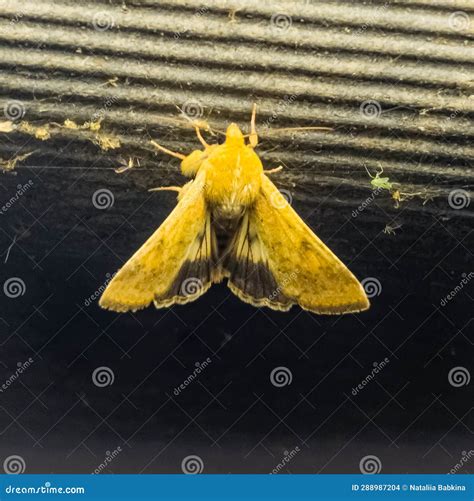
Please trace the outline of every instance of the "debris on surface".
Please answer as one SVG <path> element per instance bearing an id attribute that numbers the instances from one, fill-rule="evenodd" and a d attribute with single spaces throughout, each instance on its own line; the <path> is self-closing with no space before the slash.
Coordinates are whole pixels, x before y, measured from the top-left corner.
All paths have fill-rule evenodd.
<path id="1" fill-rule="evenodd" d="M 14 130 L 13 123 L 10 121 L 3 121 L 5 122 L 0 122 L 0 132 L 7 133 L 11 132 Z"/>
<path id="2" fill-rule="evenodd" d="M 383 233 L 387 235 L 396 235 L 396 230 L 402 228 L 402 224 L 396 224 L 392 225 L 390 224 L 386 224 L 385 228 L 383 229 Z"/>
<path id="3" fill-rule="evenodd" d="M 50 125 L 46 124 L 40 126 L 36 126 L 26 121 L 22 121 L 19 125 L 18 131 L 19 130 L 25 133 L 33 136 L 37 139 L 44 141 L 51 138 Z"/>
<path id="4" fill-rule="evenodd" d="M 5 159 L 0 158 L 0 169 L 4 171 L 5 172 L 14 170 L 18 162 L 25 160 L 27 158 L 35 152 L 31 152 L 21 155 L 17 155 L 8 160 L 3 160 Z"/>

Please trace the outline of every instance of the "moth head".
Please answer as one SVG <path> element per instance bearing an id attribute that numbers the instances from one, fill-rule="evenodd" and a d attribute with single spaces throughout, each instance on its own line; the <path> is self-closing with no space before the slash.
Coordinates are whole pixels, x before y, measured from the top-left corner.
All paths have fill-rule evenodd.
<path id="1" fill-rule="evenodd" d="M 233 147 L 240 147 L 245 145 L 244 137 L 240 129 L 237 124 L 231 123 L 228 127 L 226 132 L 226 136 L 225 145 Z"/>

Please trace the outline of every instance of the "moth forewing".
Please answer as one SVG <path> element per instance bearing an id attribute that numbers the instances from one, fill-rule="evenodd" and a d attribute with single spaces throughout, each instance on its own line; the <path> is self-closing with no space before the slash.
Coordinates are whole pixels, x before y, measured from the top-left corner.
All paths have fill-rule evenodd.
<path id="1" fill-rule="evenodd" d="M 165 221 L 143 245 L 125 264 L 117 273 L 104 292 L 99 304 L 104 308 L 120 312 L 145 308 L 153 301 L 157 307 L 169 306 L 175 303 L 184 303 L 196 299 L 208 289 L 212 282 L 212 261 L 215 257 L 215 239 L 212 235 L 209 210 L 204 197 L 203 188 L 204 178 L 199 176 L 186 185 L 180 194 L 178 204 Z M 194 280 L 185 282 L 188 278 Z"/>

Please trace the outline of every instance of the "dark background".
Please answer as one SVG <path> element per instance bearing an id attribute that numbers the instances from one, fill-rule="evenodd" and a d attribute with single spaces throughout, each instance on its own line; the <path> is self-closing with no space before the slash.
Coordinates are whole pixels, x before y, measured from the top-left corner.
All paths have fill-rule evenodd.
<path id="1" fill-rule="evenodd" d="M 464 0 L 346 2 L 342 0 L 233 2 L 235 9 L 218 2 L 203 10 L 200 2 L 147 0 L 79 2 L 75 0 L 1 1 L 0 7 L 0 122 L 13 121 L 12 131 L 0 135 L 0 208 L 31 179 L 31 187 L 0 215 L 0 385 L 31 357 L 34 363 L 0 395 L 0 464 L 20 455 L 27 473 L 94 472 L 109 453 L 115 456 L 104 471 L 118 473 L 181 473 L 183 459 L 197 454 L 206 473 L 269 473 L 287 456 L 291 458 L 281 471 L 296 473 L 358 473 L 371 455 L 382 473 L 447 473 L 469 455 L 473 447 L 472 375 L 473 369 L 472 280 L 443 307 L 443 301 L 472 271 L 472 221 L 474 77 L 472 46 L 474 12 Z M 291 195 L 293 207 L 358 277 L 380 284 L 369 311 L 356 315 L 324 317 L 293 308 L 288 314 L 253 308 L 234 297 L 223 283 L 194 303 L 186 306 L 119 315 L 101 310 L 90 298 L 162 222 L 176 204 L 174 193 L 148 193 L 149 188 L 183 183 L 176 160 L 154 152 L 149 139 L 185 153 L 199 145 L 187 118 L 206 120 L 219 130 L 234 120 L 246 131 L 253 102 L 258 103 L 259 151 L 266 167 L 286 166 L 272 180 Z M 94 132 L 61 127 L 67 118 L 80 124 L 101 116 L 101 132 L 120 139 L 120 148 L 103 151 Z M 391 192 L 384 190 L 355 218 L 352 212 L 373 195 L 369 176 L 382 168 L 394 185 Z M 104 365 L 114 373 L 113 385 L 98 388 L 91 375 Z M 173 391 L 208 357 L 212 363 L 177 397 Z M 269 376 L 279 366 L 291 371 L 292 384 L 276 388 Z M 461 366 L 468 376 L 465 386 L 453 387 L 447 374 Z M 389 362 L 358 394 L 351 393 L 385 357 Z M 114 203 L 102 210 L 93 204 L 99 190 L 110 190 Z M 25 293 L 11 299 L 3 291 L 6 281 L 15 278 Z M 41 142 L 24 124 L 50 127 L 51 137 Z M 275 130 L 294 126 L 330 126 L 331 132 Z M 464 190 L 462 208 L 447 201 L 455 190 Z M 121 175 L 113 170 L 133 158 L 136 167 Z M 473 473 L 472 458 L 455 470 Z M 404 195 L 399 208 L 392 197 L 396 188 Z M 12 102 L 20 104 L 20 116 L 11 118 Z M 32 152 L 14 168 L 7 161 Z M 210 143 L 221 138 L 204 132 Z"/>
<path id="2" fill-rule="evenodd" d="M 370 219 L 380 210 L 375 203 L 355 219 L 349 209 L 333 211 L 322 202 L 315 207 L 295 202 L 295 208 L 360 278 L 376 277 L 382 286 L 380 294 L 372 299 L 372 308 L 363 314 L 331 317 L 317 316 L 295 308 L 285 314 L 243 304 L 223 285 L 216 286 L 192 305 L 120 315 L 100 310 L 96 301 L 85 307 L 85 302 L 162 220 L 174 204 L 174 194 L 152 194 L 130 188 L 135 172 L 119 179 L 113 173 L 115 202 L 108 210 L 96 210 L 90 199 L 99 184 L 79 170 L 66 176 L 25 168 L 20 174 L 2 178 L 3 189 L 34 179 L 34 185 L 2 218 L 2 250 L 7 248 L 14 227 L 22 236 L 11 249 L 6 263 L 2 262 L 2 282 L 13 276 L 24 280 L 25 294 L 17 298 L 1 297 L 2 327 L 1 376 L 6 380 L 16 369 L 16 363 L 32 357 L 34 363 L 1 397 L 2 455 L 19 454 L 25 459 L 28 472 L 92 472 L 103 460 L 107 450 L 123 449 L 106 470 L 114 472 L 179 472 L 182 458 L 195 453 L 202 458 L 206 472 L 270 472 L 288 451 L 301 448 L 284 471 L 299 472 L 358 472 L 360 458 L 375 454 L 382 462 L 384 472 L 448 472 L 472 446 L 472 386 L 453 387 L 448 380 L 449 370 L 460 365 L 472 370 L 472 283 L 443 308 L 439 303 L 459 281 L 469 265 L 470 253 L 463 229 L 446 218 L 420 214 L 415 227 L 404 210 L 393 211 L 405 225 L 394 235 L 386 235 Z M 114 384 L 100 389 L 92 383 L 92 372 L 103 365 L 113 369 Z M 280 365 L 291 370 L 292 384 L 279 388 L 270 384 L 270 372 Z M 176 396 L 172 393 L 207 356 L 213 361 L 188 388 Z M 386 356 L 390 363 L 355 397 L 351 392 Z M 462 472 L 473 471 L 469 462 Z"/>

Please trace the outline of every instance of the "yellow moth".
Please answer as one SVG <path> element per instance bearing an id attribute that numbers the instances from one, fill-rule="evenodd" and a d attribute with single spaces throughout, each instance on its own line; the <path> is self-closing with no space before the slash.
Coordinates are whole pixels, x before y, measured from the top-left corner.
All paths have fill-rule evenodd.
<path id="1" fill-rule="evenodd" d="M 203 147 L 186 156 L 170 151 L 154 142 L 158 149 L 181 159 L 182 174 L 193 179 L 182 187 L 157 188 L 178 190 L 178 203 L 166 220 L 116 274 L 102 295 L 100 305 L 104 308 L 120 312 L 140 310 L 153 303 L 158 308 L 187 303 L 196 299 L 207 291 L 211 285 L 227 278 L 227 285 L 240 299 L 257 307 L 264 306 L 277 310 L 285 311 L 295 304 L 306 310 L 322 314 L 338 314 L 362 311 L 369 307 L 369 301 L 361 284 L 339 259 L 333 254 L 300 218 L 269 178 L 255 149 L 259 140 L 255 128 L 256 108 L 254 104 L 248 143 L 236 123 L 228 126 L 224 144 L 208 146 L 196 126 L 196 133 Z"/>

